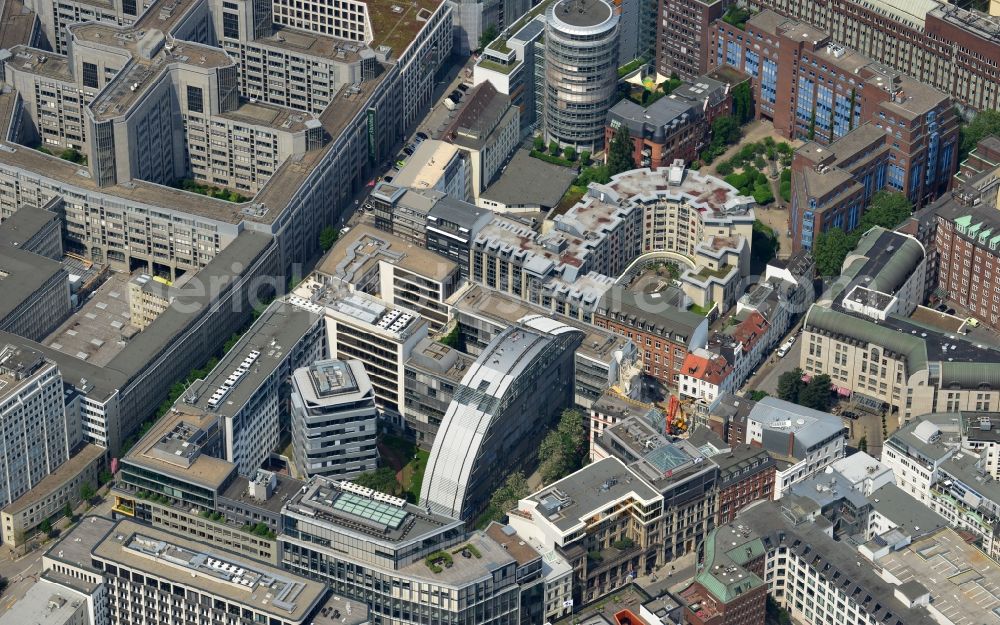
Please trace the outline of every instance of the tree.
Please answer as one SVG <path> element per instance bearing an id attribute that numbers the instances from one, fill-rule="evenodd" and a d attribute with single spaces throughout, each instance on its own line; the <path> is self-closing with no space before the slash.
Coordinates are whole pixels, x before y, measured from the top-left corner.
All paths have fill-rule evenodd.
<path id="1" fill-rule="evenodd" d="M 102 485 L 109 483 L 113 478 L 113 476 L 110 471 L 106 470 L 102 470 L 98 476 L 98 483 Z"/>
<path id="2" fill-rule="evenodd" d="M 813 256 L 816 262 L 817 270 L 821 276 L 839 276 L 844 261 L 856 243 L 856 238 L 837 228 L 832 228 L 825 232 L 821 232 L 816 238 L 813 248 Z"/>
<path id="3" fill-rule="evenodd" d="M 540 136 L 536 136 L 533 140 L 533 146 L 536 151 L 543 152 L 545 151 L 545 144 L 544 139 Z"/>
<path id="4" fill-rule="evenodd" d="M 616 129 L 608 153 L 607 161 L 608 175 L 613 176 L 624 171 L 628 171 L 636 168 L 636 164 L 633 156 L 633 143 L 628 131 L 624 125 Z"/>
<path id="5" fill-rule="evenodd" d="M 752 401 L 759 401 L 768 396 L 770 396 L 768 392 L 760 390 L 752 390 L 746 395 Z"/>
<path id="6" fill-rule="evenodd" d="M 332 248 L 338 238 L 339 234 L 337 230 L 331 226 L 326 226 L 321 231 L 319 235 L 319 244 L 323 252 L 327 251 Z"/>
<path id="7" fill-rule="evenodd" d="M 783 400 L 798 403 L 799 396 L 806 383 L 802 382 L 803 373 L 800 368 L 796 368 L 791 371 L 781 374 L 778 379 L 777 390 L 778 397 Z"/>
<path id="8" fill-rule="evenodd" d="M 38 527 L 40 532 L 44 534 L 50 534 L 53 528 L 50 520 L 47 518 L 40 523 Z"/>
<path id="9" fill-rule="evenodd" d="M 716 141 L 720 141 L 724 144 L 734 144 L 738 142 L 742 136 L 742 132 L 738 121 L 732 117 L 728 116 L 719 116 L 712 122 L 713 145 Z"/>
<path id="10" fill-rule="evenodd" d="M 774 230 L 759 220 L 755 220 L 752 228 L 751 251 L 751 256 L 757 265 L 762 267 L 772 260 L 776 255 L 779 248 L 779 243 L 778 238 Z"/>
<path id="11" fill-rule="evenodd" d="M 733 106 L 733 115 L 739 124 L 744 124 L 750 121 L 754 117 L 751 91 L 749 81 L 745 81 L 735 86 L 732 90 Z"/>
<path id="12" fill-rule="evenodd" d="M 549 153 L 554 156 L 558 156 L 560 152 L 559 143 L 553 139 L 549 144 L 548 149 Z"/>
<path id="13" fill-rule="evenodd" d="M 81 487 L 80 491 L 81 499 L 84 501 L 89 501 L 95 496 L 95 492 L 92 486 L 88 483 L 84 483 Z"/>
<path id="14" fill-rule="evenodd" d="M 716 167 L 716 171 L 718 175 L 723 176 L 727 176 L 733 173 L 734 169 L 732 165 L 727 161 L 723 161 Z"/>
<path id="15" fill-rule="evenodd" d="M 987 136 L 1000 135 L 1000 110 L 985 110 L 977 113 L 969 123 L 960 128 L 959 161 L 964 160 L 971 150 L 975 148 L 979 141 Z"/>
<path id="16" fill-rule="evenodd" d="M 359 475 L 352 481 L 358 485 L 370 488 L 377 491 L 392 495 L 396 495 L 400 488 L 394 472 L 389 467 L 382 467 L 372 471 L 368 471 Z"/>
<path id="17" fill-rule="evenodd" d="M 571 146 L 567 146 L 563 151 L 564 158 L 567 160 L 572 162 L 576 160 L 577 154 L 575 148 Z"/>
<path id="18" fill-rule="evenodd" d="M 481 33 L 479 40 L 479 49 L 484 49 L 495 40 L 499 33 L 497 27 L 491 24 Z"/>
<path id="19" fill-rule="evenodd" d="M 825 411 L 829 408 L 831 397 L 831 379 L 829 375 L 825 374 L 821 374 L 812 378 L 810 382 L 803 387 L 800 391 L 796 402 L 803 406 L 818 410 Z"/>
<path id="20" fill-rule="evenodd" d="M 906 220 L 911 214 L 913 206 L 903 193 L 882 190 L 873 195 L 868 208 L 861 218 L 859 230 L 862 233 L 873 227 L 878 226 L 888 229 L 893 229 Z"/>
<path id="21" fill-rule="evenodd" d="M 490 509 L 491 520 L 501 520 L 509 510 L 514 508 L 519 500 L 529 495 L 530 491 L 525 475 L 520 471 L 516 471 L 507 477 L 503 485 L 498 488 L 492 495 L 490 499 Z"/>
<path id="22" fill-rule="evenodd" d="M 67 501 L 63 509 L 63 516 L 68 519 L 72 519 L 74 515 L 72 505 Z"/>
<path id="23" fill-rule="evenodd" d="M 867 454 L 868 448 L 867 436 L 863 435 L 858 442 L 858 450 Z"/>
<path id="24" fill-rule="evenodd" d="M 769 184 L 765 184 L 761 185 L 755 185 L 752 195 L 757 203 L 758 204 L 763 206 L 773 202 L 774 198 L 773 193 Z"/>
<path id="25" fill-rule="evenodd" d="M 556 429 L 548 433 L 543 439 L 539 448 L 539 456 L 541 460 L 539 468 L 544 482 L 550 483 L 563 477 L 580 467 L 587 450 L 587 435 L 584 423 L 584 414 L 576 410 L 568 409 L 563 411 Z"/>
<path id="26" fill-rule="evenodd" d="M 590 151 L 583 150 L 580 154 L 580 163 L 582 166 L 586 166 L 590 165 L 591 155 Z"/>

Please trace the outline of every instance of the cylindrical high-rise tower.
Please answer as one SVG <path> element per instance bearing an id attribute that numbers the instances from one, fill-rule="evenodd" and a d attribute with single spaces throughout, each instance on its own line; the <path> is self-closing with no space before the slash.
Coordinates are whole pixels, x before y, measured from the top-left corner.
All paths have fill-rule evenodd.
<path id="1" fill-rule="evenodd" d="M 563 146 L 572 146 L 579 150 L 595 151 L 602 146 L 607 114 L 613 103 L 617 83 L 618 39 L 619 16 L 612 5 L 605 0 L 559 0 L 549 6 L 544 44 L 546 69 L 545 102 L 545 135 L 547 141 L 555 140 Z"/>

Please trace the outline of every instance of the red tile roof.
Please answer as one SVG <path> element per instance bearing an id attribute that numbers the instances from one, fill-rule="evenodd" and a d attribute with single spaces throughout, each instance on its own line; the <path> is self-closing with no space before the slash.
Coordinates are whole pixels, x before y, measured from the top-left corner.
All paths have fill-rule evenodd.
<path id="1" fill-rule="evenodd" d="M 714 354 L 709 358 L 689 353 L 684 360 L 681 370 L 681 374 L 715 385 L 719 385 L 729 376 L 733 369 L 724 356 Z"/>

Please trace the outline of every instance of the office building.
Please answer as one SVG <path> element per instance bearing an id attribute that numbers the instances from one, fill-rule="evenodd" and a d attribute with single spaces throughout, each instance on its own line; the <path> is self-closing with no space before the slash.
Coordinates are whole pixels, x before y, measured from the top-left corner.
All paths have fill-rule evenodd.
<path id="1" fill-rule="evenodd" d="M 62 198 L 55 198 L 44 207 L 24 206 L 4 218 L 0 224 L 0 249 L 8 249 L 13 247 L 58 261 L 63 258 L 63 248 L 60 217 L 56 212 L 62 204 Z"/>
<path id="2" fill-rule="evenodd" d="M 622 99 L 609 110 L 604 141 L 609 147 L 617 129 L 623 127 L 627 130 L 633 144 L 632 159 L 639 167 L 648 167 L 653 170 L 669 166 L 678 159 L 688 162 L 696 161 L 707 134 L 709 125 L 700 106 L 686 98 L 674 97 L 663 97 L 648 106 L 642 106 L 629 99 Z"/>
<path id="3" fill-rule="evenodd" d="M 463 352 L 427 337 L 418 342 L 406 364 L 404 420 L 407 432 L 423 450 L 429 451 L 433 450 L 433 442 L 466 372 L 476 362 L 475 358 Z"/>
<path id="4" fill-rule="evenodd" d="M 113 491 L 113 511 L 120 517 L 134 518 L 157 528 L 187 536 L 251 558 L 276 565 L 279 560 L 275 535 L 280 528 L 280 510 L 285 501 L 302 486 L 302 482 L 266 471 L 258 471 L 246 477 L 238 475 L 235 464 L 224 459 L 223 433 L 218 426 L 218 418 L 200 411 L 185 414 L 182 408 L 165 415 L 121 462 L 121 467 Z"/>
<path id="5" fill-rule="evenodd" d="M 317 290 L 325 285 L 344 284 L 356 290 L 378 297 L 391 305 L 405 306 L 418 312 L 428 324 L 431 332 L 440 331 L 448 322 L 448 308 L 445 302 L 461 285 L 460 267 L 452 260 L 440 254 L 430 253 L 425 249 L 394 235 L 363 224 L 355 227 L 342 236 L 296 292 L 308 291 L 315 281 Z M 437 205 L 448 203 L 446 195 Z"/>
<path id="6" fill-rule="evenodd" d="M 650 486 L 662 497 L 662 521 L 663 535 L 658 547 L 660 562 L 669 562 L 685 554 L 695 551 L 714 526 L 718 508 L 719 484 L 719 467 L 707 458 L 707 453 L 685 440 L 673 440 L 664 435 L 664 429 L 659 422 L 653 422 L 644 416 L 632 415 L 607 428 L 595 443 L 595 453 L 615 457 L 627 466 L 630 472 Z"/>
<path id="7" fill-rule="evenodd" d="M 997 194 L 1000 189 L 995 179 L 996 165 L 992 165 L 973 175 L 954 192 L 929 208 L 933 213 L 934 233 L 933 247 L 936 254 L 937 281 L 934 289 L 950 302 L 954 302 L 970 315 L 994 328 L 1000 327 L 1000 304 L 997 300 L 1000 295 L 998 240 L 994 233 L 998 227 Z"/>
<path id="8" fill-rule="evenodd" d="M 546 94 L 545 90 L 546 74 L 544 35 L 546 28 L 545 12 L 551 2 L 541 2 L 520 20 L 506 29 L 485 49 L 473 68 L 473 81 L 476 86 L 489 81 L 498 92 L 510 96 L 512 105 L 519 109 L 520 125 L 520 136 L 524 138 L 531 135 L 536 129 L 541 130 L 545 120 Z"/>
<path id="9" fill-rule="evenodd" d="M 624 336 L 557 314 L 551 314 L 542 307 L 533 305 L 513 296 L 472 284 L 460 291 L 452 301 L 452 310 L 467 352 L 477 356 L 483 352 L 493 339 L 513 325 L 521 323 L 545 332 L 554 322 L 572 327 L 582 332 L 585 338 L 576 349 L 574 357 L 574 404 L 587 408 L 593 405 L 610 386 L 621 383 L 624 375 L 631 381 L 631 370 L 639 355 L 635 343 Z"/>
<path id="10" fill-rule="evenodd" d="M 595 317 L 595 325 L 623 336 L 629 336 L 636 342 L 645 372 L 668 386 L 676 387 L 680 379 L 681 368 L 688 354 L 693 350 L 706 344 L 708 337 L 708 321 L 706 317 L 684 310 L 660 297 L 658 293 L 638 293 L 616 286 L 605 295 Z"/>
<path id="11" fill-rule="evenodd" d="M 749 2 L 748 7 L 754 10 L 771 9 L 788 17 L 806 21 L 832 34 L 835 39 L 865 55 L 950 95 L 962 106 L 977 110 L 998 108 L 998 94 L 990 86 L 997 76 L 993 61 L 998 53 L 992 33 L 996 23 L 995 10 L 989 15 L 973 8 L 932 0 L 906 5 L 883 1 L 868 3 L 855 1 L 815 7 L 805 6 L 793 0 L 769 0 L 765 2 Z"/>
<path id="12" fill-rule="evenodd" d="M 437 432 L 422 484 L 420 502 L 435 512 L 471 523 L 488 507 L 490 497 L 512 472 L 520 470 L 528 474 L 536 467 L 538 442 L 557 420 L 563 409 L 571 406 L 574 388 L 574 353 L 584 338 L 583 333 L 570 326 L 553 321 L 542 330 L 522 325 L 514 325 L 493 339 L 463 376 Z"/>
<path id="13" fill-rule="evenodd" d="M 458 201 L 448 196 L 439 199 L 426 214 L 425 243 L 427 249 L 453 261 L 458 267 L 461 278 L 465 281 L 469 280 L 470 253 L 473 241 L 482 227 L 489 223 L 492 218 L 490 211 L 476 207 L 471 204 Z"/>
<path id="14" fill-rule="evenodd" d="M 292 393 L 291 400 L 293 457 L 301 476 L 321 475 L 349 480 L 366 471 L 374 470 L 378 466 L 377 433 L 377 411 L 372 387 L 361 361 L 324 360 L 296 370 L 292 378 Z"/>
<path id="15" fill-rule="evenodd" d="M 348 482 L 336 482 L 315 476 L 308 485 L 290 498 L 282 511 L 283 531 L 281 538 L 282 566 L 287 571 L 321 581 L 332 587 L 334 595 L 367 602 L 374 622 L 393 621 L 408 625 L 432 619 L 442 622 L 473 622 L 495 625 L 518 622 L 520 589 L 514 577 L 518 563 L 505 549 L 482 534 L 465 535 L 462 521 L 427 512 L 398 498 L 386 496 Z"/>
<path id="16" fill-rule="evenodd" d="M 662 542 L 664 538 L 663 497 L 616 458 L 606 458 L 587 466 L 519 501 L 517 509 L 509 514 L 509 524 L 523 538 L 542 549 L 553 550 L 573 567 L 573 604 L 585 604 L 630 583 L 634 574 L 643 573 L 664 562 Z"/>
<path id="17" fill-rule="evenodd" d="M 72 309 L 72 305 L 68 275 L 61 263 L 41 255 L 32 253 L 13 245 L 0 247 L 0 286 L 6 294 L 0 308 L 0 330 L 18 335 L 33 341 L 40 341 L 68 317 Z"/>
<path id="18" fill-rule="evenodd" d="M 410 188 L 422 191 L 428 190 L 437 191 L 464 201 L 470 201 L 474 198 L 473 170 L 470 155 L 454 144 L 443 141 L 429 139 L 420 143 L 395 176 L 391 186 L 401 188 Z"/>
<path id="19" fill-rule="evenodd" d="M 85 485 L 95 491 L 100 473 L 104 470 L 107 460 L 105 448 L 90 444 L 85 444 L 76 448 L 66 460 L 53 471 L 44 477 L 27 491 L 0 510 L 0 525 L 2 532 L 3 543 L 13 548 L 21 547 L 44 521 L 62 513 L 67 504 L 75 508 L 82 500 L 81 492 Z"/>
<path id="20" fill-rule="evenodd" d="M 837 387 L 851 390 L 855 397 L 879 408 L 886 404 L 905 421 L 917 415 L 933 412 L 968 410 L 988 411 L 1000 404 L 1000 391 L 988 384 L 988 373 L 1000 360 L 1000 352 L 986 343 L 975 343 L 956 333 L 961 323 L 935 325 L 889 314 L 882 322 L 813 304 L 805 318 L 800 366 L 809 375 L 827 373 Z M 921 318 L 934 322 L 933 315 L 924 314 Z"/>
<path id="21" fill-rule="evenodd" d="M 417 312 L 398 306 L 392 306 L 381 300 L 359 291 L 349 293 L 334 285 L 324 290 L 316 291 L 312 303 L 325 317 L 330 358 L 338 360 L 357 360 L 362 362 L 374 390 L 376 403 L 384 418 L 390 418 L 402 428 L 401 414 L 405 401 L 405 365 L 417 343 L 428 335 L 428 325 Z"/>
<path id="22" fill-rule="evenodd" d="M 710 31 L 713 22 L 723 17 L 729 7 L 736 5 L 732 0 L 663 0 L 656 12 L 656 44 L 655 49 L 656 71 L 663 76 L 675 75 L 688 80 L 705 73 L 709 68 L 708 58 L 711 47 Z"/>
<path id="23" fill-rule="evenodd" d="M 958 122 L 949 95 L 890 68 L 880 56 L 873 60 L 846 46 L 840 40 L 819 28 L 783 17 L 772 11 L 765 11 L 750 18 L 743 29 L 718 21 L 712 25 L 710 63 L 714 67 L 729 65 L 751 76 L 757 116 L 773 121 L 776 129 L 786 136 L 829 144 L 870 122 L 884 133 L 884 143 L 892 157 L 887 163 L 884 183 L 887 188 L 903 193 L 918 207 L 935 199 L 948 188 L 957 163 Z M 875 178 L 872 189 L 879 190 L 880 177 Z M 806 210 L 807 202 L 803 200 L 798 210 Z"/>
<path id="24" fill-rule="evenodd" d="M 314 232 L 300 223 L 332 225 L 370 175 L 371 163 L 379 161 L 429 107 L 434 73 L 452 49 L 451 4 L 430 1 L 396 14 L 389 3 L 365 3 L 363 40 L 350 42 L 322 34 L 310 22 L 294 28 L 275 21 L 269 3 L 234 2 L 228 7 L 192 0 L 179 3 L 159 2 L 133 19 L 105 19 L 93 13 L 66 12 L 51 5 L 6 9 L 3 49 L 16 50 L 5 61 L 8 91 L 2 106 L 11 125 L 0 174 L 6 182 L 0 210 L 4 218 L 21 206 L 44 207 L 56 196 L 63 196 L 68 248 L 86 258 L 111 264 L 114 269 L 177 277 L 177 273 L 199 269 L 244 230 L 257 230 L 277 237 L 289 263 L 306 258 L 319 249 Z M 221 189 L 230 201 L 157 185 L 178 183 L 175 174 Z M 40 145 L 48 150 L 73 149 L 75 163 L 17 145 Z M 52 53 L 30 46 L 52 44 L 56 34 L 64 38 Z M 55 7 L 66 24 L 48 25 Z M 211 135 L 212 123 L 224 125 L 225 137 Z M 282 75 L 269 81 L 269 69 Z M 104 220 L 90 218 L 104 209 Z M 135 150 L 140 141 L 150 150 Z M 282 167 L 292 157 L 297 165 Z M 36 17 L 45 26 L 34 29 Z"/>
<path id="25" fill-rule="evenodd" d="M 498 92 L 491 82 L 483 82 L 467 93 L 465 105 L 442 135 L 443 140 L 457 146 L 469 156 L 471 171 L 473 200 L 478 201 L 480 195 L 498 177 L 520 142 L 520 110 L 512 105 L 510 96 Z"/>
<path id="26" fill-rule="evenodd" d="M 191 385 L 177 402 L 176 409 L 188 414 L 200 410 L 217 417 L 224 440 L 224 453 L 221 457 L 236 465 L 238 474 L 252 477 L 278 446 L 283 434 L 289 432 L 288 382 L 297 368 L 325 357 L 326 348 L 323 316 L 315 310 L 308 310 L 283 299 L 271 304 L 205 378 Z"/>
<path id="27" fill-rule="evenodd" d="M 844 456 L 847 434 L 840 417 L 770 397 L 766 397 L 754 404 L 746 418 L 746 438 L 743 442 L 762 446 L 779 461 L 775 477 L 774 499 L 780 499 L 791 485 L 813 476 Z"/>
<path id="28" fill-rule="evenodd" d="M 603 0 L 556 0 L 546 8 L 545 45 L 545 109 L 544 132 L 547 141 L 555 141 L 561 146 L 571 146 L 578 150 L 598 151 L 603 145 L 605 120 L 613 102 L 617 83 L 619 15 L 611 4 Z"/>
<path id="29" fill-rule="evenodd" d="M 346 613 L 346 604 L 329 594 L 324 585 L 267 565 L 220 551 L 207 550 L 203 544 L 125 519 L 119 522 L 92 550 L 94 565 L 103 570 L 106 581 L 112 622 L 140 620 L 155 623 L 171 623 L 177 616 L 174 612 L 183 613 L 185 619 L 195 623 L 209 623 L 221 613 L 238 613 L 252 620 L 273 619 L 294 625 L 314 622 L 318 618 L 337 623 L 322 611 L 337 605 Z M 140 602 L 130 600 L 135 593 L 150 594 L 150 601 Z M 363 604 L 354 604 L 348 618 L 357 618 L 353 611 L 365 611 Z M 158 609 L 165 602 L 174 609 L 168 611 Z"/>
<path id="30" fill-rule="evenodd" d="M 95 621 L 88 608 L 88 595 L 69 586 L 56 583 L 43 576 L 28 588 L 23 597 L 14 602 L 0 618 L 0 625 L 17 625 L 28 623 L 35 625 L 110 625 L 110 620 Z"/>
<path id="31" fill-rule="evenodd" d="M 66 462 L 79 442 L 79 430 L 68 423 L 64 399 L 63 379 L 58 366 L 36 351 L 7 344 L 0 351 L 0 417 L 2 424 L 4 445 L 0 484 L 0 502 L 7 506 L 39 484 Z"/>

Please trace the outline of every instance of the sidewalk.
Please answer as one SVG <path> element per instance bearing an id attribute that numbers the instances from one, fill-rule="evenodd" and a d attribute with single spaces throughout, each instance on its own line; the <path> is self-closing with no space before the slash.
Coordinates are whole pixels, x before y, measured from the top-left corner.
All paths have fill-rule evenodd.
<path id="1" fill-rule="evenodd" d="M 641 575 L 636 578 L 635 582 L 652 596 L 656 597 L 667 591 L 675 594 L 689 585 L 695 576 L 697 561 L 697 552 L 691 552 L 679 557 L 663 566 L 656 569 L 649 575 Z"/>

